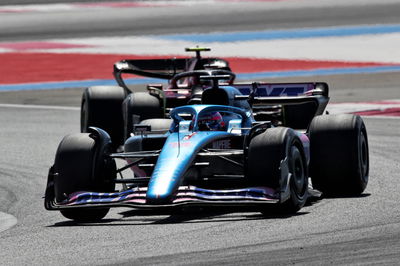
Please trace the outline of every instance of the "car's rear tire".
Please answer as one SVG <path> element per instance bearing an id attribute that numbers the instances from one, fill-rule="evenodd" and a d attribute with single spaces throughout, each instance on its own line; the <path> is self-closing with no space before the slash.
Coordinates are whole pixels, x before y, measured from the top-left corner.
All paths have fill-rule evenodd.
<path id="1" fill-rule="evenodd" d="M 81 108 L 81 132 L 85 133 L 89 131 L 89 127 L 97 127 L 106 131 L 111 137 L 114 152 L 124 141 L 123 132 L 123 126 L 122 103 L 126 96 L 126 92 L 122 87 L 114 86 L 97 86 L 86 88 L 82 95 Z"/>
<path id="2" fill-rule="evenodd" d="M 287 159 L 287 169 L 291 175 L 289 183 L 289 191 L 290 195 L 289 199 L 281 203 L 278 207 L 273 210 L 288 213 L 295 213 L 303 207 L 307 199 L 308 177 L 307 164 L 302 143 L 300 139 L 292 129 L 281 127 L 267 129 L 265 132 L 255 136 L 250 142 L 248 152 L 247 171 L 247 175 L 251 184 L 257 186 L 266 186 L 281 191 L 286 187 L 285 180 L 281 177 L 285 175 L 285 170 L 282 166 L 282 161 Z"/>
<path id="3" fill-rule="evenodd" d="M 82 133 L 66 135 L 59 145 L 56 154 L 54 166 L 54 171 L 56 174 L 54 178 L 54 189 L 56 202 L 61 202 L 66 199 L 71 193 L 82 191 L 111 192 L 114 191 L 115 185 L 114 180 L 116 176 L 116 170 L 115 161 L 108 157 L 111 147 L 111 143 L 105 132 L 101 130 L 100 134 L 94 131 L 90 133 Z M 94 221 L 102 219 L 108 212 L 109 208 L 100 208 L 96 209 L 68 209 L 61 211 L 62 215 L 67 218 L 78 221 Z"/>
<path id="4" fill-rule="evenodd" d="M 361 194 L 365 189 L 368 183 L 369 165 L 368 139 L 365 125 L 361 117 L 357 115 L 347 114 L 342 114 L 338 115 L 327 115 L 315 117 L 312 121 L 309 128 L 311 159 L 310 160 L 310 173 L 313 186 L 328 196 L 356 196 Z"/>
<path id="5" fill-rule="evenodd" d="M 125 139 L 129 138 L 131 133 L 133 132 L 133 125 L 139 123 L 144 120 L 148 119 L 157 118 L 164 118 L 163 111 L 160 101 L 158 98 L 145 92 L 135 92 L 128 95 L 123 104 L 124 138 Z"/>

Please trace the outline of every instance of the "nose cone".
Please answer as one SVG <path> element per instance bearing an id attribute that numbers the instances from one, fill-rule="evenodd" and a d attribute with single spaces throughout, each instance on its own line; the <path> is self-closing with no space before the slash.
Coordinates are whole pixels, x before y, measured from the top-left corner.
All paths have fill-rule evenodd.
<path id="1" fill-rule="evenodd" d="M 191 164 L 201 144 L 183 139 L 182 134 L 172 133 L 167 139 L 161 152 L 150 180 L 149 183 L 146 198 L 146 202 L 149 204 L 166 204 L 171 203 L 178 187 L 182 182 L 185 173 Z"/>
<path id="2" fill-rule="evenodd" d="M 180 183 L 180 177 L 183 176 L 184 172 L 187 168 L 183 159 L 179 156 L 175 157 L 160 158 L 157 163 L 157 165 L 150 180 L 146 198 L 147 204 L 167 204 L 172 202 L 172 198 L 174 194 L 176 189 Z"/>
<path id="3" fill-rule="evenodd" d="M 185 173 L 195 159 L 196 155 L 201 148 L 208 143 L 219 138 L 230 136 L 230 134 L 223 132 L 198 132 L 190 138 L 186 138 L 183 134 L 172 133 L 167 139 L 157 161 L 154 171 L 149 182 L 146 198 L 146 203 L 149 204 L 159 205 L 172 203 L 178 188 L 182 184 Z"/>

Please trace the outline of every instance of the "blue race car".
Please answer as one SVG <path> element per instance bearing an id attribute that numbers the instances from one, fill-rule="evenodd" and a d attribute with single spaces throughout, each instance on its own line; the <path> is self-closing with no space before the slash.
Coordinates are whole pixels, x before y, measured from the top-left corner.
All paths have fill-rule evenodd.
<path id="1" fill-rule="evenodd" d="M 250 207 L 265 213 L 272 209 L 294 214 L 305 205 L 311 186 L 328 195 L 357 195 L 362 193 L 367 186 L 369 169 L 368 146 L 366 129 L 361 117 L 353 115 L 325 115 L 324 111 L 329 100 L 327 83 L 303 83 L 281 84 L 257 83 L 222 85 L 220 81 L 230 76 L 211 74 L 199 77 L 209 83 L 209 87 L 204 90 L 201 96 L 201 104 L 183 106 L 174 108 L 162 123 L 168 125 L 167 129 L 156 128 L 160 119 L 146 120 L 134 126 L 134 133 L 124 142 L 124 153 L 111 153 L 112 144 L 108 133 L 99 128 L 91 127 L 88 133 L 69 134 L 60 142 L 55 158 L 54 165 L 50 168 L 45 196 L 45 207 L 49 210 L 59 210 L 67 218 L 79 221 L 91 221 L 103 219 L 111 207 L 128 207 L 154 209 L 167 209 L 185 206 L 241 206 Z M 312 186 L 309 182 L 311 176 Z"/>

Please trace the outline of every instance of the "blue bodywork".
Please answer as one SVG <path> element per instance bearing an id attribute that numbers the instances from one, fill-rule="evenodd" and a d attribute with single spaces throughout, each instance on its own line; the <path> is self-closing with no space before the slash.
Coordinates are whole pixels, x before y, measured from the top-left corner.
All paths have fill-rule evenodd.
<path id="1" fill-rule="evenodd" d="M 132 144 L 130 149 L 126 149 L 124 153 L 110 155 L 111 158 L 119 158 L 126 159 L 129 164 L 122 169 L 127 169 L 136 162 L 132 163 L 129 158 L 140 162 L 137 158 L 152 158 L 150 165 L 157 158 L 150 179 L 146 185 L 125 187 L 124 191 L 107 193 L 78 191 L 70 194 L 66 200 L 62 202 L 47 201 L 46 209 L 57 209 L 96 206 L 127 206 L 141 208 L 153 208 L 175 206 L 191 204 L 247 205 L 284 202 L 289 196 L 289 179 L 288 164 L 286 159 L 281 162 L 282 178 L 285 184 L 280 191 L 276 189 L 262 186 L 250 187 L 243 187 L 232 189 L 206 189 L 183 183 L 187 170 L 194 165 L 197 156 L 204 149 L 222 139 L 232 139 L 236 136 L 247 136 L 255 123 L 251 108 L 246 98 L 237 88 L 230 86 L 220 86 L 221 89 L 206 89 L 203 94 L 205 100 L 203 105 L 191 105 L 174 108 L 169 115 L 173 121 L 169 130 L 165 135 L 148 135 L 144 133 L 131 137 L 126 141 L 125 146 Z M 223 113 L 224 128 L 217 131 L 207 131 L 199 127 L 199 118 L 214 112 Z M 308 165 L 310 156 L 308 136 L 300 132 L 296 132 L 303 144 Z M 163 142 L 155 150 L 142 149 L 142 141 L 153 142 L 161 139 Z M 136 180 L 142 178 L 148 180 L 148 176 L 135 176 Z M 240 150 L 242 156 L 245 150 Z M 242 89 L 248 89 L 245 85 Z M 228 153 L 232 151 L 228 149 Z"/>
<path id="2" fill-rule="evenodd" d="M 234 114 L 241 117 L 241 128 L 250 128 L 253 121 L 251 113 L 235 107 L 211 105 L 194 105 L 175 108 L 171 113 L 171 117 L 174 121 L 171 127 L 171 131 L 163 147 L 158 159 L 149 183 L 146 197 L 147 203 L 156 204 L 170 203 L 183 178 L 186 171 L 191 165 L 197 154 L 204 146 L 216 140 L 234 135 L 232 125 L 228 126 L 226 131 L 198 131 L 198 118 L 206 113 L 215 111 Z M 194 118 L 190 121 L 186 121 L 178 115 L 183 113 L 190 114 Z M 233 122 L 238 122 L 235 118 Z"/>

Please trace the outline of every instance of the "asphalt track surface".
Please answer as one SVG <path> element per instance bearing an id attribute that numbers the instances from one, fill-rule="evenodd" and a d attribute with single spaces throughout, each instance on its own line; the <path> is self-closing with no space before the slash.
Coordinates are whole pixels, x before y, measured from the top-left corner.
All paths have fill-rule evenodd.
<path id="1" fill-rule="evenodd" d="M 14 103 L 18 105 L 0 105 L 0 141 L 0 211 L 12 215 L 18 219 L 17 224 L 9 228 L 16 221 L 7 216 L 0 231 L 0 265 L 75 265 L 142 264 L 146 265 L 231 264 L 237 265 L 296 264 L 310 265 L 333 264 L 371 264 L 398 265 L 400 258 L 400 208 L 398 204 L 400 193 L 399 174 L 400 120 L 395 118 L 364 118 L 368 131 L 371 164 L 369 184 L 363 196 L 352 198 L 330 198 L 313 202 L 304 208 L 296 215 L 288 217 L 263 217 L 255 212 L 187 212 L 170 215 L 160 214 L 153 215 L 124 208 L 113 209 L 102 223 L 88 224 L 77 224 L 66 220 L 59 213 L 44 211 L 42 198 L 44 191 L 48 166 L 52 164 L 57 145 L 64 135 L 79 131 L 79 95 L 82 89 L 67 89 L 50 92 L 1 92 L 0 97 L 3 103 Z M 317 21 L 333 25 L 362 23 L 361 22 L 399 23 L 394 15 L 400 8 L 400 4 L 374 5 L 350 7 L 354 16 L 344 16 L 341 8 L 314 8 L 310 20 L 309 9 L 288 9 L 273 16 L 287 24 L 269 24 L 270 28 L 288 26 L 315 25 Z M 314 78 L 323 78 L 332 84 L 333 101 L 363 101 L 398 98 L 399 74 L 383 74 L 365 75 L 361 74 Z M 47 29 L 26 36 L 21 23 L 19 34 L 4 36 L 6 40 L 40 39 L 58 34 L 64 37 L 88 33 L 84 29 L 64 33 Z M 217 16 L 211 10 L 202 13 L 206 26 L 214 30 L 212 21 L 219 22 L 215 29 L 223 28 L 235 30 L 243 26 L 225 20 L 225 16 Z M 252 4 L 247 3 L 248 20 L 243 27 L 250 29 L 258 29 L 261 22 L 257 19 L 259 14 Z M 183 16 L 173 24 L 168 26 L 168 32 L 180 31 L 180 24 L 190 23 L 191 18 Z M 128 32 L 116 30 L 120 24 L 111 25 L 106 34 L 119 34 Z M 161 21 L 155 16 L 151 19 L 155 33 Z M 95 30 L 100 27 L 94 19 L 92 26 L 94 34 L 102 35 Z M 136 29 L 141 33 L 149 33 L 150 29 Z M 204 29 L 197 25 L 189 30 Z M 333 93 L 334 86 L 340 89 Z M 327 13 L 331 19 L 325 20 Z M 169 12 L 177 12 L 174 8 Z"/>
<path id="2" fill-rule="evenodd" d="M 44 13 L 39 16 L 29 13 L 16 16 L 12 14 L 2 14 L 2 22 L 0 26 L 0 41 L 14 40 L 38 40 L 50 38 L 60 38 L 98 36 L 124 36 L 129 35 L 183 33 L 218 31 L 260 30 L 311 27 L 319 27 L 345 25 L 378 24 L 388 24 L 397 23 L 400 11 L 400 3 L 392 0 L 386 0 L 366 5 L 365 3 L 370 1 L 353 0 L 354 6 L 343 0 L 337 1 L 337 5 L 332 5 L 333 0 L 323 1 L 327 4 L 315 5 L 314 1 L 299 2 L 290 0 L 290 1 L 277 1 L 276 8 L 264 7 L 256 3 L 250 3 L 241 5 L 229 4 L 205 4 L 194 8 L 178 6 L 172 13 L 170 8 L 143 8 L 138 12 L 134 12 L 130 9 L 98 10 L 94 12 L 88 12 L 84 10 L 78 11 L 71 16 L 69 12 Z"/>

